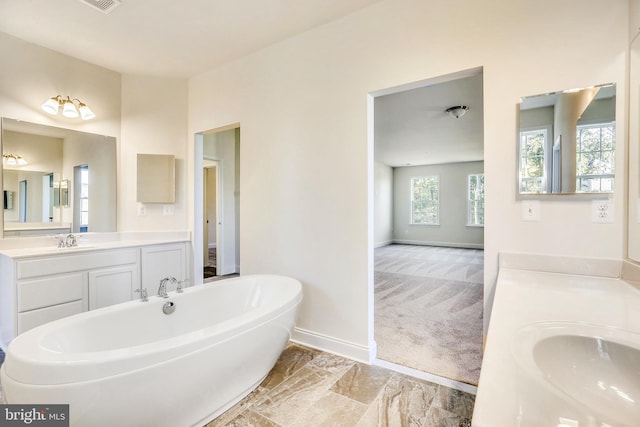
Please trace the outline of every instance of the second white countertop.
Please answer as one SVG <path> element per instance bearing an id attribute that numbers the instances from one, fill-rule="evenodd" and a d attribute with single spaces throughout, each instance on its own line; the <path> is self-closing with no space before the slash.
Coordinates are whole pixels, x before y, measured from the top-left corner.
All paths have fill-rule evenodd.
<path id="1" fill-rule="evenodd" d="M 550 384 L 542 373 L 528 365 L 522 356 L 526 351 L 527 330 L 534 329 L 538 331 L 550 323 L 567 325 L 575 331 L 585 328 L 595 327 L 627 331 L 640 347 L 640 326 L 640 290 L 620 279 L 501 268 L 498 278 L 472 423 L 473 427 L 537 427 L 541 426 L 596 427 L 633 426 L 625 421 L 616 421 L 581 402 L 579 396 L 570 396 Z M 630 410 L 640 414 L 640 406 L 633 406 Z"/>

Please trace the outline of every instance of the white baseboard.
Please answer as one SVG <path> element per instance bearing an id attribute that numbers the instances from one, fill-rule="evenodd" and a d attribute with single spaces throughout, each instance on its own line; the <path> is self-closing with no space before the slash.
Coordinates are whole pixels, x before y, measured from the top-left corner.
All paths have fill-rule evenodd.
<path id="1" fill-rule="evenodd" d="M 392 240 L 386 240 L 388 241 L 378 242 L 374 243 L 374 248 L 377 248 L 389 245 L 395 242 Z"/>
<path id="2" fill-rule="evenodd" d="M 463 243 L 441 242 L 421 241 L 394 239 L 393 243 L 397 244 L 420 245 L 427 246 L 450 247 L 458 248 L 479 249 L 484 249 L 484 244 L 472 243 Z"/>
<path id="3" fill-rule="evenodd" d="M 370 352 L 368 347 L 343 340 L 296 327 L 292 334 L 291 341 L 302 345 L 338 355 L 364 363 L 370 364 Z"/>

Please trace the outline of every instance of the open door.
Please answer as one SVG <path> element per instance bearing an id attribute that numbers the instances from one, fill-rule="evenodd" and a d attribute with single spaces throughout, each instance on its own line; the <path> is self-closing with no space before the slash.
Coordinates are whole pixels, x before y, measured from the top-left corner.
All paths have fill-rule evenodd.
<path id="1" fill-rule="evenodd" d="M 194 233 L 201 238 L 194 240 L 194 252 L 202 255 L 196 257 L 194 276 L 197 280 L 202 273 L 203 280 L 213 276 L 223 276 L 240 273 L 239 230 L 239 205 L 240 129 L 236 124 L 225 128 L 195 134 L 195 148 L 194 153 L 196 157 L 195 194 L 200 195 L 194 206 L 195 222 Z M 210 261 L 209 248 L 216 254 Z M 210 267 L 215 262 L 215 272 Z"/>
<path id="2" fill-rule="evenodd" d="M 223 247 L 224 242 L 219 242 L 218 238 L 220 234 L 218 229 L 220 224 L 218 220 L 219 216 L 218 207 L 220 203 L 218 199 L 220 192 L 218 189 L 218 161 L 207 159 L 203 159 L 203 166 L 203 249 L 202 253 L 203 257 L 203 275 L 204 279 L 218 275 L 217 263 L 218 257 L 218 249 Z"/>

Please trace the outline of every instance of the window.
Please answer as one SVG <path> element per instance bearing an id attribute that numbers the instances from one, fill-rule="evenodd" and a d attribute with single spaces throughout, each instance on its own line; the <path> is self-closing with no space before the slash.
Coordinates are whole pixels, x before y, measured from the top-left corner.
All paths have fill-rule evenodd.
<path id="1" fill-rule="evenodd" d="M 536 193 L 545 191 L 545 148 L 547 145 L 548 133 L 547 129 L 537 129 L 533 130 L 523 131 L 520 134 L 520 172 L 519 179 L 520 193 Z"/>
<path id="2" fill-rule="evenodd" d="M 425 177 L 413 177 L 411 180 L 411 224 L 422 225 L 439 225 L 439 176 L 427 176 Z"/>
<path id="3" fill-rule="evenodd" d="M 81 166 L 80 173 L 80 231 L 84 232 L 88 231 L 89 213 L 89 177 L 88 166 Z"/>
<path id="4" fill-rule="evenodd" d="M 472 174 L 468 176 L 468 213 L 467 224 L 470 226 L 484 226 L 484 174 Z"/>
<path id="5" fill-rule="evenodd" d="M 607 123 L 603 124 L 581 125 L 577 127 L 576 166 L 576 190 L 582 192 L 612 192 L 614 185 L 615 141 L 615 123 Z"/>

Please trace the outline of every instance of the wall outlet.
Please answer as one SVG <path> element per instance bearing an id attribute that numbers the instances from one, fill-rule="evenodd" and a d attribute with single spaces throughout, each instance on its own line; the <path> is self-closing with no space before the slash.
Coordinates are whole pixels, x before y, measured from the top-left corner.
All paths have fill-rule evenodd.
<path id="1" fill-rule="evenodd" d="M 140 203 L 138 203 L 137 206 L 137 215 L 140 216 L 145 216 L 146 214 L 146 208 L 144 204 Z"/>
<path id="2" fill-rule="evenodd" d="M 540 221 L 541 214 L 540 213 L 540 200 L 526 200 L 522 202 L 522 219 L 526 221 Z"/>
<path id="3" fill-rule="evenodd" d="M 597 223 L 613 223 L 614 209 L 612 201 L 607 199 L 608 200 L 597 199 L 599 200 L 592 200 L 592 222 Z"/>
<path id="4" fill-rule="evenodd" d="M 163 215 L 168 216 L 173 216 L 175 213 L 174 205 L 170 204 L 166 205 L 163 205 Z"/>

